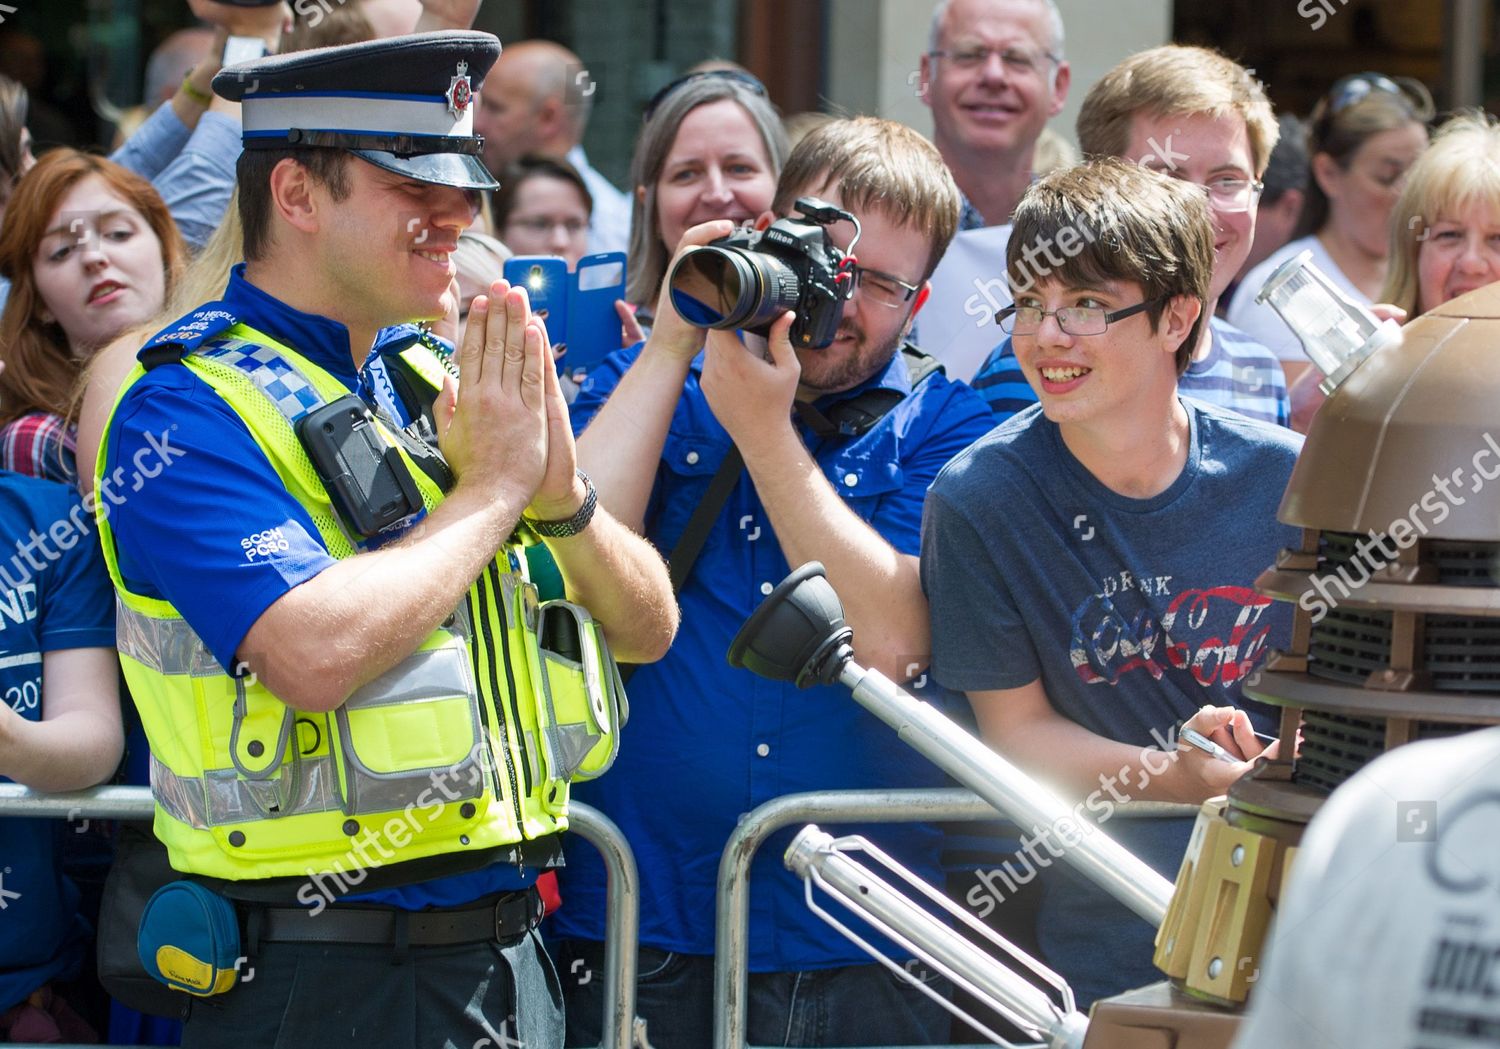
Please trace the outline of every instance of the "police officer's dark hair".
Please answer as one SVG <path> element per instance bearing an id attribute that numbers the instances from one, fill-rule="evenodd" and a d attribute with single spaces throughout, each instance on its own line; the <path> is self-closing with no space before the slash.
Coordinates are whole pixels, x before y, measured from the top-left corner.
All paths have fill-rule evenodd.
<path id="1" fill-rule="evenodd" d="M 284 149 L 246 149 L 240 155 L 236 168 L 239 191 L 239 211 L 244 233 L 244 256 L 247 261 L 259 261 L 270 248 L 272 203 L 269 184 L 271 173 L 280 161 L 289 158 L 307 169 L 316 181 L 326 186 L 334 202 L 346 199 L 352 191 L 347 170 L 348 154 L 343 150 L 322 148 L 293 147 Z"/>

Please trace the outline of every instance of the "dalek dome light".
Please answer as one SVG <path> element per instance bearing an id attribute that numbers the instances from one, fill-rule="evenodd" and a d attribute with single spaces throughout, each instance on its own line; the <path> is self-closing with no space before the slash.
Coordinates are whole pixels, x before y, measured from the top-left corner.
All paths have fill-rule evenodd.
<path id="1" fill-rule="evenodd" d="M 1345 379 L 1318 411 L 1280 507 L 1279 519 L 1294 526 L 1346 533 L 1383 535 L 1406 521 L 1425 538 L 1471 541 L 1500 541 L 1500 283 L 1461 296 L 1412 321 L 1402 328 L 1400 341 L 1369 357 Z"/>

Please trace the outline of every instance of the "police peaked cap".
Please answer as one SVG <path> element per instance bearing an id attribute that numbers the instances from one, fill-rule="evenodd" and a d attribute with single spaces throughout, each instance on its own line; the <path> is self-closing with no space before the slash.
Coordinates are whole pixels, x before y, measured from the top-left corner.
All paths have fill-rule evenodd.
<path id="1" fill-rule="evenodd" d="M 324 147 L 349 150 L 374 165 L 420 181 L 468 189 L 492 189 L 499 186 L 478 157 L 484 140 L 472 130 L 480 85 L 501 52 L 500 41 L 492 34 L 464 30 L 410 35 L 266 57 L 224 68 L 213 78 L 213 90 L 225 99 L 241 102 L 244 148 Z"/>

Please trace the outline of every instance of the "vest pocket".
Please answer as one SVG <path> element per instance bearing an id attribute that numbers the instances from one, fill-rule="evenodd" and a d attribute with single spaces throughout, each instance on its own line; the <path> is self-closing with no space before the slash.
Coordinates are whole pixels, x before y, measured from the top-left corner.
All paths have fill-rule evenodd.
<path id="1" fill-rule="evenodd" d="M 538 615 L 539 703 L 543 721 L 543 749 L 552 775 L 565 782 L 595 778 L 611 766 L 618 752 L 620 728 L 629 715 L 618 670 L 597 622 L 582 607 L 558 599 L 542 604 Z"/>
<path id="2" fill-rule="evenodd" d="M 478 696 L 462 642 L 452 637 L 438 646 L 419 650 L 390 671 L 353 693 L 331 718 L 343 809 L 348 816 L 400 811 L 430 787 L 440 787 L 449 801 L 478 801 L 485 793 L 485 753 Z"/>

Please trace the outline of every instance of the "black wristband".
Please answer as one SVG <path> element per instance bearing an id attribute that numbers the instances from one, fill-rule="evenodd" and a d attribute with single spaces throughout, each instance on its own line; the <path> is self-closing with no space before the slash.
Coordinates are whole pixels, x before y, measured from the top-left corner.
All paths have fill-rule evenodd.
<path id="1" fill-rule="evenodd" d="M 555 521 L 538 521 L 527 518 L 527 523 L 538 535 L 548 538 L 566 538 L 578 535 L 585 530 L 594 515 L 597 505 L 597 493 L 594 485 L 586 473 L 580 469 L 575 472 L 584 483 L 586 490 L 585 499 L 576 513 L 567 519 Z"/>

